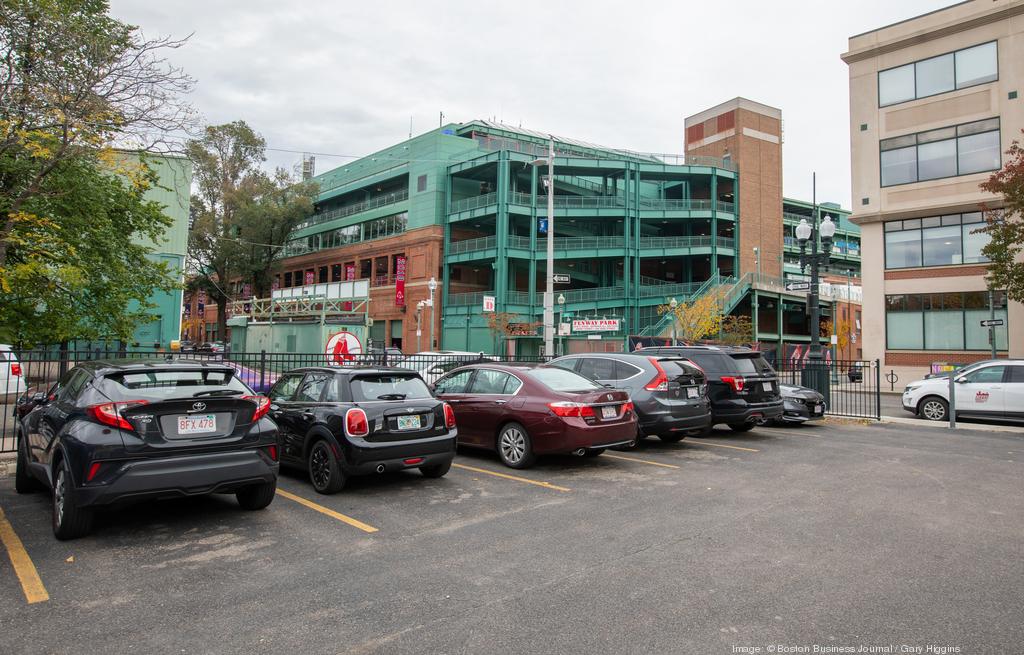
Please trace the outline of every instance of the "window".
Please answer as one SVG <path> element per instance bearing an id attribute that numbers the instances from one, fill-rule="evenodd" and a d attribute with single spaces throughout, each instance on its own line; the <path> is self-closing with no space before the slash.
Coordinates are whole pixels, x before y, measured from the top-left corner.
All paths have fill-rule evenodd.
<path id="1" fill-rule="evenodd" d="M 552 391 L 575 392 L 600 390 L 604 387 L 576 373 L 555 367 L 540 367 L 527 371 L 529 375 Z"/>
<path id="2" fill-rule="evenodd" d="M 476 394 L 503 394 L 508 380 L 509 375 L 505 372 L 488 369 L 479 369 L 476 376 L 471 384 L 469 393 Z"/>
<path id="3" fill-rule="evenodd" d="M 318 283 L 326 283 L 328 280 L 328 266 L 321 266 L 318 270 Z"/>
<path id="4" fill-rule="evenodd" d="M 615 360 L 608 358 L 587 357 L 582 360 L 578 370 L 580 374 L 595 380 L 611 380 L 615 379 Z"/>
<path id="5" fill-rule="evenodd" d="M 1024 384 L 1024 366 L 1010 366 L 1009 368 L 1010 372 L 1006 382 Z"/>
<path id="6" fill-rule="evenodd" d="M 417 192 L 422 192 L 426 191 L 427 183 L 427 175 L 420 175 L 417 179 Z"/>
<path id="7" fill-rule="evenodd" d="M 996 318 L 1004 319 L 1004 326 L 995 329 L 997 349 L 1007 350 L 1006 297 L 1004 292 L 996 292 L 993 296 L 993 308 L 989 308 L 988 291 L 924 294 L 894 295 L 886 296 L 887 349 L 900 349 L 946 351 L 955 350 L 988 350 L 990 346 L 988 339 L 989 328 L 982 327 L 980 322 L 989 318 L 993 312 Z"/>
<path id="8" fill-rule="evenodd" d="M 458 394 L 465 393 L 465 391 L 471 376 L 474 371 L 470 370 L 461 371 L 449 376 L 442 378 L 435 383 L 435 394 L 439 395 L 450 394 Z"/>
<path id="9" fill-rule="evenodd" d="M 885 260 L 887 269 L 894 269 L 927 266 L 957 265 L 967 263 L 982 263 L 989 260 L 981 253 L 990 238 L 986 233 L 974 233 L 984 225 L 981 212 L 968 213 L 886 222 L 884 226 Z"/>
<path id="10" fill-rule="evenodd" d="M 352 399 L 357 402 L 375 400 L 420 400 L 433 397 L 425 382 L 419 376 L 409 375 L 380 375 L 354 378 L 351 383 Z"/>
<path id="11" fill-rule="evenodd" d="M 882 140 L 879 144 L 881 186 L 891 186 L 927 180 L 958 176 L 999 169 L 1001 165 L 1000 140 L 1000 123 L 998 117 L 960 125 Z"/>
<path id="12" fill-rule="evenodd" d="M 284 275 L 284 286 L 287 287 L 291 287 L 292 285 L 292 273 L 287 271 Z"/>
<path id="13" fill-rule="evenodd" d="M 337 282 L 342 280 L 342 268 L 341 264 L 332 264 L 331 267 L 331 282 Z"/>
<path id="14" fill-rule="evenodd" d="M 276 383 L 270 391 L 268 395 L 271 401 L 287 401 L 291 399 L 295 392 L 302 378 L 301 374 L 286 375 Z"/>
<path id="15" fill-rule="evenodd" d="M 252 392 L 234 374 L 234 369 L 182 370 L 131 371 L 107 376 L 103 391 L 110 399 L 139 398 L 149 400 L 162 400 L 169 397 L 180 396 L 183 392 L 190 395 L 206 391 L 234 390 L 240 394 L 248 394 Z"/>
<path id="16" fill-rule="evenodd" d="M 325 373 L 312 373 L 307 375 L 299 387 L 295 397 L 296 402 L 319 402 L 325 389 L 333 375 Z"/>
<path id="17" fill-rule="evenodd" d="M 994 41 L 958 51 L 944 54 L 879 72 L 878 77 L 879 106 L 883 107 L 943 93 L 993 81 L 998 78 L 997 43 Z"/>
<path id="18" fill-rule="evenodd" d="M 372 260 L 368 259 L 364 259 L 359 261 L 359 279 L 369 279 L 372 275 Z"/>
<path id="19" fill-rule="evenodd" d="M 990 366 L 972 371 L 962 377 L 969 383 L 999 383 L 1003 381 L 1005 366 L 1000 365 L 996 366 Z"/>

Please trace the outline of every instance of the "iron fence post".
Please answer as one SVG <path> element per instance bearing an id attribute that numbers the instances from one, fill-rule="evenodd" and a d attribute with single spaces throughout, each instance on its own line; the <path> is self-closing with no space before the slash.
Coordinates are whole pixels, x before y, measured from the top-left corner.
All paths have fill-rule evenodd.
<path id="1" fill-rule="evenodd" d="M 876 359 L 874 363 L 875 375 L 875 401 L 876 399 L 875 415 L 876 419 L 880 421 L 881 411 L 880 386 L 880 359 Z"/>
<path id="2" fill-rule="evenodd" d="M 265 379 L 266 363 L 266 352 L 264 348 L 260 354 L 260 393 L 264 392 Z"/>

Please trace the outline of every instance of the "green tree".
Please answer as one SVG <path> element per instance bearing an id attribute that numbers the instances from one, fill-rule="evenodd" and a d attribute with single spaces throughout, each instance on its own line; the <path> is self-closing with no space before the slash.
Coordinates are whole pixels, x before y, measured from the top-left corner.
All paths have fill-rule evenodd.
<path id="1" fill-rule="evenodd" d="M 987 281 L 990 289 L 1005 289 L 1009 298 L 1018 302 L 1024 302 L 1024 213 L 1024 149 L 1019 141 L 1015 140 L 1006 152 L 1007 160 L 1003 167 L 991 175 L 988 180 L 980 185 L 985 191 L 1002 196 L 1004 200 L 1004 207 L 992 209 L 987 208 L 984 214 L 986 225 L 977 231 L 990 235 L 990 241 L 981 251 L 990 261 L 988 268 Z"/>
<path id="2" fill-rule="evenodd" d="M 315 182 L 298 183 L 280 169 L 271 177 L 261 169 L 265 159 L 265 140 L 242 120 L 230 123 L 207 127 L 202 137 L 188 142 L 187 151 L 193 163 L 195 193 L 192 199 L 192 227 L 189 240 L 189 268 L 194 274 L 189 283 L 191 289 L 203 289 L 218 308 L 218 337 L 226 336 L 226 305 L 235 297 L 231 287 L 236 283 L 250 282 L 256 295 L 268 295 L 274 268 L 283 255 L 283 247 L 296 224 L 311 214 L 316 191 Z"/>
<path id="3" fill-rule="evenodd" d="M 687 343 L 692 343 L 719 333 L 724 319 L 721 306 L 721 293 L 709 292 L 689 302 L 678 303 L 674 309 L 668 304 L 657 306 L 658 315 L 673 314 L 676 327 L 676 338 Z"/>

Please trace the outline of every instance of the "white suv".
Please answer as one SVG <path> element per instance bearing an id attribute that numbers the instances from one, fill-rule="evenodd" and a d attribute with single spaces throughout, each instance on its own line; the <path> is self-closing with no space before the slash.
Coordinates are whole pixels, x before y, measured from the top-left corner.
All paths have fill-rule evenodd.
<path id="1" fill-rule="evenodd" d="M 957 417 L 970 417 L 1024 420 L 1024 359 L 1007 360 L 988 360 L 975 363 L 954 372 L 956 387 L 956 397 L 955 401 Z M 902 407 L 920 417 L 935 421 L 948 421 L 949 375 L 939 375 L 908 383 L 902 397 Z"/>
<path id="2" fill-rule="evenodd" d="M 0 344 L 0 401 L 10 394 L 11 401 L 25 392 L 26 388 L 22 368 L 10 345 Z"/>

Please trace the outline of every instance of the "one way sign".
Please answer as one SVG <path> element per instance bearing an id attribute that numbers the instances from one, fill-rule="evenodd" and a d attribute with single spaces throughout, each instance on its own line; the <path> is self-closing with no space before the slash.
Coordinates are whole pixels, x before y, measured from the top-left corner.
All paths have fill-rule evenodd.
<path id="1" fill-rule="evenodd" d="M 810 282 L 790 282 L 786 284 L 786 291 L 810 291 L 811 286 Z"/>

